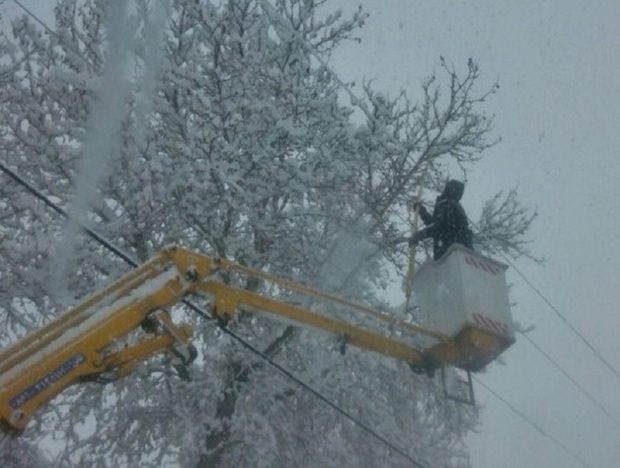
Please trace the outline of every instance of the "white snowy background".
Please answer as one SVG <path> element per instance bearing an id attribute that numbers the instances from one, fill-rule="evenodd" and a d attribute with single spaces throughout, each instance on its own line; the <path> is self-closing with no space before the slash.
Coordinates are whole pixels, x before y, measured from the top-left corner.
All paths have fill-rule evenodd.
<path id="1" fill-rule="evenodd" d="M 515 265 L 558 311 L 554 311 L 512 268 L 508 278 L 513 285 L 514 317 L 522 325 L 536 328 L 527 336 L 559 365 L 560 370 L 523 336 L 504 354 L 504 365 L 492 364 L 476 384 L 478 404 L 484 407 L 480 432 L 469 436 L 473 467 L 575 467 L 584 466 L 611 467 L 620 465 L 620 378 L 607 368 L 563 321 L 567 320 L 616 370 L 620 369 L 618 260 L 620 198 L 615 192 L 620 173 L 620 133 L 617 129 L 620 115 L 620 36 L 617 31 L 620 4 L 615 1 L 540 0 L 498 1 L 328 0 L 327 7 L 350 11 L 360 3 L 371 16 L 360 36 L 363 41 L 342 46 L 330 65 L 345 80 L 373 79 L 377 87 L 395 95 L 402 87 L 415 99 L 422 79 L 438 67 L 440 55 L 458 68 L 464 67 L 470 57 L 478 61 L 489 85 L 498 79 L 501 90 L 488 101 L 486 111 L 496 114 L 496 135 L 503 140 L 486 154 L 469 179 L 463 203 L 473 220 L 479 215 L 482 202 L 501 190 L 518 186 L 521 199 L 540 212 L 531 234 L 533 252 L 548 259 L 543 267 L 523 259 Z M 52 1 L 24 0 L 20 2 L 50 24 Z M 2 14 L 8 16 L 24 12 L 11 0 L 0 3 Z M 485 385 L 511 405 L 513 409 L 486 389 Z M 564 372 L 582 388 L 577 389 Z"/>

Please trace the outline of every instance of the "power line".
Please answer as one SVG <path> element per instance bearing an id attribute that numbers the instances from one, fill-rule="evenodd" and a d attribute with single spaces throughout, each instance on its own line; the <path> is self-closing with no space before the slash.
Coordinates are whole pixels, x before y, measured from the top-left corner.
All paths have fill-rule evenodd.
<path id="1" fill-rule="evenodd" d="M 529 418 L 526 414 L 519 410 L 504 398 L 474 375 L 473 377 L 476 381 L 479 384 L 483 387 L 490 393 L 506 405 L 509 409 L 542 435 L 550 440 L 568 454 L 580 462 L 583 466 L 593 468 L 585 460 L 571 450 L 556 438 L 547 432 L 541 427 Z"/>
<path id="2" fill-rule="evenodd" d="M 247 342 L 231 330 L 225 327 L 221 327 L 222 331 L 246 348 L 260 357 L 277 370 L 343 416 L 348 419 L 355 425 L 369 434 L 398 454 L 410 461 L 415 467 L 422 468 L 427 467 L 379 434 L 366 424 L 329 400 L 329 399 L 294 375 L 265 354 Z M 68 219 L 69 214 L 13 171 L 0 162 L 0 169 L 25 188 L 38 199 L 42 201 L 56 212 Z M 93 230 L 81 225 L 87 235 L 99 243 L 133 267 L 137 267 L 138 263 L 129 256 L 116 248 Z M 212 319 L 209 314 L 187 300 L 181 302 L 203 318 Z"/>
<path id="3" fill-rule="evenodd" d="M 319 392 L 311 387 L 294 375 L 289 371 L 277 363 L 271 358 L 254 347 L 227 328 L 222 328 L 226 333 L 248 349 L 260 357 L 277 370 L 336 411 L 352 422 L 357 426 L 365 431 L 405 458 L 412 462 L 414 466 L 422 468 L 426 466 L 422 464 L 380 435 L 367 425 L 331 401 Z"/>
<path id="4" fill-rule="evenodd" d="M 610 419 L 620 428 L 620 421 L 616 418 L 590 393 L 582 386 L 565 370 L 547 353 L 525 333 L 520 334 L 526 338 L 535 349 L 536 349 L 550 362 L 577 388 Z"/>
<path id="5" fill-rule="evenodd" d="M 521 278 L 549 307 L 562 322 L 588 347 L 591 351 L 615 376 L 620 381 L 620 373 L 591 343 L 560 311 L 527 277 L 506 255 L 500 252 L 502 258 Z M 474 225 L 470 219 L 470 224 Z"/>
<path id="6" fill-rule="evenodd" d="M 0 162 L 0 169 L 6 174 L 25 188 L 26 190 L 53 210 L 65 218 L 69 219 L 69 214 L 63 209 L 53 202 L 45 195 L 8 167 L 4 163 Z M 133 260 L 130 256 L 113 245 L 95 231 L 82 224 L 81 225 L 82 229 L 92 238 L 98 242 L 111 252 L 120 258 L 122 258 L 125 262 L 134 267 L 138 266 L 138 263 Z"/>
<path id="7" fill-rule="evenodd" d="M 526 283 L 550 308 L 564 323 L 592 352 L 615 376 L 620 382 L 620 373 L 591 343 L 582 333 L 577 330 L 577 329 L 551 302 L 520 270 L 504 255 L 502 254 L 503 259 L 507 262 Z"/>
<path id="8" fill-rule="evenodd" d="M 579 336 L 599 359 L 620 379 L 620 375 L 616 369 L 604 359 L 604 358 L 589 342 L 559 311 L 542 293 L 514 264 L 504 253 L 499 254 L 505 262 L 509 264 L 526 283 L 531 288 L 535 291 L 566 324 L 573 332 Z M 590 393 L 581 385 L 556 361 L 547 353 L 525 333 L 521 333 L 530 343 L 537 350 L 555 367 L 580 391 L 620 428 L 620 421 L 616 418 Z"/>

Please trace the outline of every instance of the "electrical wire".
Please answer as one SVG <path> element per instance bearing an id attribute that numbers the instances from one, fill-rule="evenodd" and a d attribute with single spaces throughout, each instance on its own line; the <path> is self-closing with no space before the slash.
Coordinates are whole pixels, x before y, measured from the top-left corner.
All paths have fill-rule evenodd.
<path id="1" fill-rule="evenodd" d="M 579 383 L 555 360 L 546 352 L 526 333 L 520 334 L 541 354 L 561 373 L 584 395 L 620 428 L 620 420 L 613 416 L 610 411 Z M 516 266 L 505 254 L 500 253 L 501 258 L 521 277 L 530 288 L 548 304 L 551 308 L 586 344 L 599 359 L 618 377 L 618 373 L 589 342 L 560 312 L 541 292 Z"/>
<path id="2" fill-rule="evenodd" d="M 502 254 L 503 259 L 506 261 L 525 282 L 549 307 L 561 320 L 591 351 L 613 374 L 620 382 L 620 373 L 592 344 L 551 302 L 513 263 L 506 256 Z"/>
<path id="3" fill-rule="evenodd" d="M 65 218 L 69 219 L 69 214 L 63 209 L 52 201 L 46 196 L 25 180 L 14 171 L 7 167 L 4 163 L 0 162 L 0 169 L 14 180 L 24 187 L 27 191 L 33 195 L 47 206 Z M 92 238 L 98 242 L 108 250 L 135 268 L 139 264 L 135 261 L 127 254 L 113 245 L 95 231 L 82 224 L 81 225 L 82 229 Z"/>
<path id="4" fill-rule="evenodd" d="M 329 399 L 294 375 L 289 371 L 277 363 L 271 358 L 254 347 L 230 330 L 223 327 L 224 332 L 239 342 L 243 346 L 263 359 L 270 365 L 291 380 L 310 393 L 360 428 L 372 436 L 397 453 L 411 462 L 413 466 L 422 468 L 426 466 L 421 463 L 377 433 L 372 428 L 337 405 L 329 400 Z"/>
<path id="5" fill-rule="evenodd" d="M 546 431 L 532 420 L 523 412 L 519 410 L 513 405 L 490 387 L 479 379 L 475 374 L 473 377 L 475 381 L 495 397 L 503 403 L 514 413 L 542 435 L 550 440 L 568 454 L 580 462 L 583 466 L 593 468 L 587 462 L 568 447 Z"/>
<path id="6" fill-rule="evenodd" d="M 527 333 L 520 334 L 551 363 L 557 369 L 579 390 L 595 405 L 612 421 L 620 428 L 620 421 L 616 418 L 590 393 L 581 385 L 556 361 L 535 342 L 532 339 Z"/>

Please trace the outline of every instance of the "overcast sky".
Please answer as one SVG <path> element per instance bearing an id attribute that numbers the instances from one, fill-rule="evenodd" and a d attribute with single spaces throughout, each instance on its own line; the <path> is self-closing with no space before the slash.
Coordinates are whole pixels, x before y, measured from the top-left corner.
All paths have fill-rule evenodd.
<path id="1" fill-rule="evenodd" d="M 479 62 L 487 86 L 497 79 L 501 90 L 487 103 L 486 112 L 496 115 L 496 133 L 503 141 L 488 151 L 470 176 L 463 203 L 473 220 L 478 218 L 483 201 L 501 190 L 517 186 L 523 201 L 540 212 L 531 235 L 533 252 L 549 259 L 543 267 L 524 260 L 515 265 L 546 298 L 616 369 L 620 369 L 620 323 L 618 270 L 620 227 L 620 199 L 615 192 L 620 169 L 617 153 L 620 146 L 620 36 L 617 32 L 620 2 L 588 0 L 361 0 L 327 0 L 330 8 L 342 7 L 346 11 L 361 3 L 371 15 L 361 35 L 362 44 L 346 44 L 330 64 L 346 80 L 374 79 L 375 87 L 394 94 L 403 87 L 413 99 L 419 96 L 421 80 L 438 67 L 440 55 L 463 71 L 470 56 Z M 478 378 L 538 426 L 538 431 L 480 385 L 476 384 L 477 401 L 483 408 L 480 434 L 468 437 L 474 468 L 583 467 L 570 451 L 594 467 L 620 466 L 620 379 L 607 369 L 544 301 L 511 269 L 513 317 L 524 326 L 535 326 L 529 337 L 614 417 L 615 423 L 546 359 L 542 353 L 521 337 L 504 355 L 504 365 L 493 364 Z M 49 8 L 50 0 L 20 0 L 39 15 Z M 5 0 L 1 12 L 19 11 L 12 0 Z"/>
<path id="2" fill-rule="evenodd" d="M 474 468 L 584 467 L 570 452 L 594 467 L 620 467 L 620 381 L 562 321 L 566 318 L 616 370 L 620 369 L 620 322 L 618 273 L 620 226 L 620 198 L 615 193 L 620 174 L 620 79 L 620 35 L 618 29 L 620 2 L 575 0 L 452 0 L 329 0 L 330 6 L 341 6 L 346 12 L 360 3 L 371 16 L 361 34 L 362 44 L 348 44 L 333 58 L 332 67 L 345 79 L 373 78 L 375 86 L 395 94 L 402 87 L 414 98 L 419 96 L 420 81 L 438 67 L 440 55 L 463 71 L 470 56 L 479 62 L 486 84 L 498 79 L 501 90 L 487 104 L 486 111 L 496 115 L 496 133 L 503 141 L 488 152 L 469 178 L 463 202 L 472 219 L 478 219 L 482 202 L 498 191 L 516 186 L 525 204 L 538 209 L 539 215 L 531 235 L 533 252 L 548 259 L 543 267 L 525 260 L 515 265 L 561 314 L 560 318 L 512 269 L 508 275 L 512 288 L 513 316 L 520 324 L 537 327 L 528 336 L 597 401 L 598 405 L 580 391 L 530 343 L 521 337 L 504 355 L 505 365 L 493 364 L 478 378 L 538 426 L 545 435 L 524 421 L 480 384 L 475 385 L 478 403 L 484 407 L 480 434 L 468 437 Z M 608 417 L 597 405 L 603 406 L 617 422 Z"/>

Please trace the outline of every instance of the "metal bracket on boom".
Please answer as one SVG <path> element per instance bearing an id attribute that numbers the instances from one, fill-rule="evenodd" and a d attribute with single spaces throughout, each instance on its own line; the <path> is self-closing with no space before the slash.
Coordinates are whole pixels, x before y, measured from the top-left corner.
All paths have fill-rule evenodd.
<path id="1" fill-rule="evenodd" d="M 446 398 L 457 402 L 475 406 L 475 398 L 472 380 L 471 372 L 458 369 L 452 366 L 442 366 L 441 371 L 442 383 L 444 394 Z"/>

